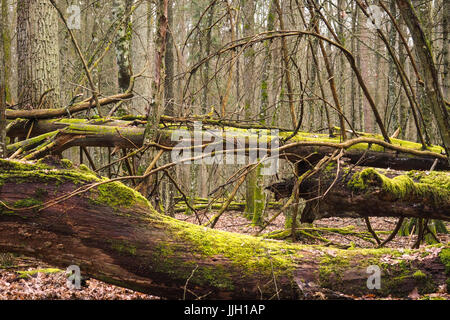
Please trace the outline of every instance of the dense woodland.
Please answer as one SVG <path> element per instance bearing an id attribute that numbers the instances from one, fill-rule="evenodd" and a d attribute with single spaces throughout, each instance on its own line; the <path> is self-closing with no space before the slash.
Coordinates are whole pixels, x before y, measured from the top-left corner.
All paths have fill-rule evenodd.
<path id="1" fill-rule="evenodd" d="M 61 270 L 76 264 L 85 276 L 108 284 L 167 299 L 309 299 L 401 298 L 435 294 L 447 300 L 450 270 L 449 225 L 450 217 L 450 97 L 449 51 L 450 1 L 442 0 L 97 0 L 1 0 L 0 52 L 0 268 L 7 270 L 5 260 L 31 257 Z M 381 289 L 368 288 L 368 266 L 381 268 Z M 174 159 L 174 155 L 184 152 L 188 157 Z M 267 165 L 275 165 L 275 170 L 267 174 Z M 234 223 L 240 222 L 242 228 L 229 228 Z"/>

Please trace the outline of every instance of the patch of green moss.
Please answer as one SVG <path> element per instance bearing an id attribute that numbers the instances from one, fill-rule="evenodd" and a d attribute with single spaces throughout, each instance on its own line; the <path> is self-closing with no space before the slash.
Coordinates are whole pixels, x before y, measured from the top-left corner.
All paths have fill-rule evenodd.
<path id="1" fill-rule="evenodd" d="M 415 181 L 421 183 L 448 190 L 450 190 L 450 173 L 446 172 L 432 171 L 432 172 L 412 170 L 407 173 L 408 176 Z"/>
<path id="2" fill-rule="evenodd" d="M 147 200 L 138 192 L 126 186 L 120 182 L 113 182 L 109 183 L 103 184 L 97 187 L 97 194 L 92 200 L 97 203 L 106 205 L 114 207 L 130 207 L 138 203 L 147 207 L 149 204 Z"/>
<path id="3" fill-rule="evenodd" d="M 435 296 L 431 297 L 428 295 L 426 295 L 421 298 L 419 299 L 422 300 L 448 300 L 444 297 L 440 296 Z"/>
<path id="4" fill-rule="evenodd" d="M 51 169 L 51 167 L 42 163 L 36 163 L 24 161 L 14 160 L 10 160 L 0 159 L 0 168 L 4 171 L 33 171 L 38 169 L 41 170 L 47 169 Z"/>
<path id="5" fill-rule="evenodd" d="M 444 264 L 447 276 L 448 275 L 450 275 L 450 248 L 444 248 L 440 251 L 439 255 L 441 262 Z"/>
<path id="6" fill-rule="evenodd" d="M 42 201 L 32 198 L 25 198 L 27 199 L 22 199 L 15 202 L 13 205 L 16 208 L 26 208 L 30 207 L 41 206 L 42 205 Z"/>
<path id="7" fill-rule="evenodd" d="M 111 240 L 111 248 L 116 251 L 117 251 L 121 254 L 126 254 L 135 256 L 136 254 L 137 248 L 126 241 L 116 240 Z"/>
<path id="8" fill-rule="evenodd" d="M 419 199 L 430 203 L 436 205 L 443 203 L 447 203 L 450 196 L 450 177 L 445 173 L 435 173 L 433 177 L 439 177 L 439 179 L 435 179 L 431 176 L 427 177 L 418 178 L 420 182 L 415 182 L 411 177 L 416 173 L 410 173 L 392 178 L 387 177 L 378 171 L 372 168 L 368 168 L 354 174 L 347 184 L 352 190 L 359 192 L 369 191 L 372 188 L 379 188 L 383 191 L 385 196 L 406 201 Z"/>
<path id="9" fill-rule="evenodd" d="M 288 274 L 295 266 L 295 260 L 300 258 L 298 251 L 299 247 L 295 245 L 289 245 L 282 242 L 242 235 L 226 232 L 189 224 L 163 216 L 164 223 L 168 225 L 180 239 L 190 247 L 188 251 L 203 257 L 217 258 L 224 257 L 231 262 L 231 269 L 234 265 L 240 270 L 244 270 L 244 273 L 239 276 L 251 276 L 255 274 L 268 275 L 272 274 L 272 271 L 275 275 Z"/>
<path id="10" fill-rule="evenodd" d="M 341 282 L 343 272 L 348 268 L 349 264 L 349 260 L 347 257 L 339 255 L 334 256 L 334 255 L 327 254 L 320 260 L 319 275 L 319 279 L 321 286 L 329 288 L 334 284 Z"/>
<path id="11" fill-rule="evenodd" d="M 62 167 L 66 169 L 70 169 L 73 168 L 73 164 L 70 160 L 66 159 L 62 159 L 61 161 Z"/>
<path id="12" fill-rule="evenodd" d="M 51 274 L 56 273 L 62 272 L 64 271 L 59 269 L 53 268 L 46 268 L 44 269 L 38 269 L 26 271 L 17 271 L 18 275 L 19 273 L 19 278 L 29 278 L 39 273 Z"/>
<path id="13" fill-rule="evenodd" d="M 86 172 L 92 172 L 85 164 L 81 164 L 78 166 L 79 170 Z"/>
<path id="14" fill-rule="evenodd" d="M 75 184 L 86 184 L 86 183 L 100 180 L 93 172 L 85 172 L 71 168 L 72 169 L 56 169 L 42 162 L 34 163 L 22 161 L 4 160 L 0 160 L 0 168 L 2 169 L 0 172 L 0 186 L 7 182 L 11 181 L 16 184 L 25 183 L 31 183 L 37 181 L 41 182 L 45 181 L 58 184 L 66 182 L 71 182 Z"/>
<path id="15" fill-rule="evenodd" d="M 426 279 L 427 277 L 427 275 L 420 270 L 417 270 L 413 275 L 414 278 L 417 279 Z"/>

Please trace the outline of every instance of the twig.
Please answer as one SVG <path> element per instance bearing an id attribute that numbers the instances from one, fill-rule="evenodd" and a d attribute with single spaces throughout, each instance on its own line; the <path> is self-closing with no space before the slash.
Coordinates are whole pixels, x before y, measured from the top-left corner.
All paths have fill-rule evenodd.
<path id="1" fill-rule="evenodd" d="M 368 230 L 372 235 L 373 237 L 376 241 L 379 247 L 381 245 L 381 241 L 374 230 L 373 229 L 370 223 L 370 221 L 368 217 L 364 217 L 365 222 Z"/>
<path id="2" fill-rule="evenodd" d="M 186 300 L 186 296 L 187 286 L 189 281 L 193 276 L 198 267 L 198 265 L 196 265 L 196 266 L 192 271 L 189 277 L 188 277 L 184 286 L 183 299 L 184 300 Z"/>
<path id="3" fill-rule="evenodd" d="M 384 240 L 378 247 L 382 247 L 389 242 L 394 239 L 396 235 L 400 229 L 403 223 L 404 219 L 404 217 L 400 217 L 393 231 L 389 236 L 389 237 Z"/>

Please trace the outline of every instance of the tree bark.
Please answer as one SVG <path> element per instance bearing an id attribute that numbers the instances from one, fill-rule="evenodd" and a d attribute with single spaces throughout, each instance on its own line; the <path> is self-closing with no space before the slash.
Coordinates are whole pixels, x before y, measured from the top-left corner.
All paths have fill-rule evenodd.
<path id="1" fill-rule="evenodd" d="M 367 294 L 405 296 L 417 286 L 420 293 L 432 292 L 446 281 L 445 266 L 448 262 L 449 248 L 411 251 L 408 255 L 393 249 L 342 250 L 317 246 L 309 247 L 208 229 L 179 221 L 157 213 L 141 195 L 118 182 L 108 182 L 57 203 L 58 198 L 81 187 L 101 181 L 92 172 L 75 169 L 69 162 L 59 163 L 51 158 L 36 164 L 0 160 L 0 249 L 36 257 L 46 262 L 62 268 L 75 264 L 79 266 L 82 273 L 105 282 L 171 299 L 191 299 L 201 297 L 209 299 L 287 299 L 314 298 L 317 293 L 333 298 L 342 298 L 344 294 Z M 381 290 L 367 289 L 368 265 L 379 265 L 381 272 Z"/>
<path id="2" fill-rule="evenodd" d="M 127 0 L 115 0 L 113 3 L 113 18 L 121 23 L 114 40 L 116 59 L 118 69 L 118 84 L 121 91 L 126 91 L 129 86 L 131 75 L 130 49 L 132 37 L 132 32 L 131 17 L 128 15 L 132 7 L 133 1 Z M 125 14 L 128 16 L 124 19 Z"/>
<path id="3" fill-rule="evenodd" d="M 36 142 L 48 138 L 49 133 L 60 130 L 58 137 L 61 143 L 53 148 L 59 152 L 73 146 L 93 146 L 131 148 L 141 147 L 144 142 L 144 129 L 141 125 L 147 125 L 143 118 L 134 117 L 135 121 L 104 119 L 87 120 L 79 119 L 59 119 L 34 121 L 32 129 L 30 139 L 8 146 L 8 152 L 13 152 L 24 145 L 36 147 Z M 362 141 L 345 150 L 345 156 L 351 164 L 361 163 L 366 166 L 404 170 L 430 170 L 436 160 L 435 170 L 450 170 L 446 156 L 439 154 L 444 149 L 434 146 L 434 152 L 422 151 L 420 144 L 401 140 L 395 140 L 393 145 L 388 144 L 375 136 L 360 133 Z M 280 144 L 280 158 L 286 159 L 292 162 L 298 162 L 303 159 L 308 159 L 300 162 L 301 169 L 300 173 L 307 171 L 323 157 L 340 147 L 339 138 L 330 138 L 325 134 L 311 134 L 299 132 L 284 145 Z M 249 134 L 246 130 L 227 122 L 223 124 L 214 120 L 203 119 L 203 125 L 210 125 L 211 129 L 224 130 L 223 134 L 227 134 L 227 126 L 233 130 L 240 128 L 243 137 L 245 137 L 246 148 L 249 148 L 249 139 L 258 139 L 257 135 Z M 21 120 L 11 124 L 8 133 L 8 137 L 26 137 L 32 123 Z M 169 128 L 163 128 L 155 140 L 167 146 L 173 146 L 178 143 L 170 140 L 173 131 Z M 161 120 L 165 123 L 191 123 L 193 120 L 163 116 Z M 191 146 L 194 140 L 191 132 Z M 268 135 L 272 140 L 277 137 Z M 205 138 L 204 143 L 211 142 Z M 226 147 L 226 142 L 224 138 L 224 150 Z M 382 143 L 382 147 L 375 144 Z M 290 132 L 283 133 L 289 136 Z"/>
<path id="4" fill-rule="evenodd" d="M 167 20 L 168 30 L 167 35 L 166 52 L 164 57 L 165 61 L 165 78 L 164 91 L 165 107 L 164 114 L 171 116 L 176 115 L 174 96 L 174 85 L 173 87 L 175 71 L 174 64 L 175 59 L 173 47 L 174 46 L 173 37 L 172 33 L 174 29 L 173 18 L 173 1 L 169 0 L 167 7 Z"/>
<path id="5" fill-rule="evenodd" d="M 11 71 L 10 69 L 12 64 L 11 61 L 11 37 L 10 35 L 8 14 L 9 8 L 9 0 L 1 0 L 1 20 L 0 24 L 1 28 L 0 37 L 2 43 L 0 49 L 1 51 L 0 56 L 2 56 L 3 61 L 1 75 L 3 78 L 3 84 L 6 98 L 6 102 L 11 100 L 11 86 L 10 79 Z"/>
<path id="6" fill-rule="evenodd" d="M 442 140 L 444 146 L 447 154 L 450 154 L 450 119 L 447 108 L 439 83 L 437 71 L 435 65 L 431 48 L 429 43 L 422 28 L 419 20 L 413 9 L 411 2 L 407 0 L 396 0 L 402 16 L 409 30 L 414 42 L 416 51 L 423 67 L 422 70 L 425 89 L 428 98 L 435 118 L 437 123 Z M 450 157 L 448 161 L 450 162 Z"/>
<path id="7" fill-rule="evenodd" d="M 412 217 L 443 220 L 450 221 L 450 172 L 427 172 L 413 171 L 407 172 L 350 166 L 341 167 L 337 176 L 337 166 L 331 164 L 319 173 L 303 181 L 300 185 L 300 197 L 308 201 L 301 218 L 302 222 L 311 222 L 315 220 L 330 217 Z M 275 193 L 277 199 L 291 196 L 295 180 L 293 178 L 272 185 L 267 188 Z"/>
<path id="8" fill-rule="evenodd" d="M 59 105 L 59 92 L 60 88 L 58 36 L 57 13 L 55 9 L 48 0 L 19 0 L 17 4 L 17 28 L 18 78 L 18 92 L 19 104 L 23 106 L 29 105 L 33 108 L 53 108 Z"/>
<path id="9" fill-rule="evenodd" d="M 6 51 L 4 47 L 8 45 L 5 38 L 5 34 L 8 34 L 7 29 L 6 17 L 7 8 L 8 10 L 6 1 L 2 1 L 0 4 L 1 5 L 0 26 L 0 30 L 2 30 L 0 33 L 0 64 L 2 71 L 0 71 L 0 158 L 6 156 L 6 118 L 5 114 L 6 110 L 6 101 L 8 89 L 7 84 L 8 83 L 7 76 L 7 62 Z"/>

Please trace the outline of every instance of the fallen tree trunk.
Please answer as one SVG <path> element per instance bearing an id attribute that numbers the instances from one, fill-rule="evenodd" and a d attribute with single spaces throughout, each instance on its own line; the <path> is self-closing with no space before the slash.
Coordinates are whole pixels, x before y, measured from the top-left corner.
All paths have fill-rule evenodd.
<path id="1" fill-rule="evenodd" d="M 385 143 L 381 136 L 367 134 L 363 137 L 342 142 L 339 137 L 331 138 L 327 135 L 299 132 L 288 141 L 283 143 L 282 139 L 291 136 L 291 132 L 279 132 L 277 136 L 273 136 L 273 131 L 261 129 L 257 132 L 250 130 L 229 126 L 221 127 L 221 122 L 205 119 L 207 125 L 204 129 L 216 130 L 218 136 L 224 136 L 222 149 L 227 149 L 226 143 L 231 139 L 225 138 L 228 133 L 244 139 L 243 145 L 236 143 L 241 148 L 248 148 L 251 140 L 256 141 L 256 145 L 260 145 L 262 141 L 265 148 L 271 148 L 271 141 L 281 140 L 278 144 L 279 157 L 298 164 L 300 173 L 309 169 L 325 156 L 337 149 L 342 148 L 346 150 L 345 156 L 349 159 L 349 163 L 382 168 L 388 168 L 402 170 L 428 170 L 434 166 L 434 170 L 450 170 L 446 156 L 442 154 L 443 148 L 436 146 L 431 146 L 429 150 L 422 150 L 421 144 L 392 138 L 392 144 Z M 59 153 L 73 146 L 84 146 L 138 148 L 142 146 L 146 122 L 141 120 L 101 119 L 86 120 L 82 119 L 54 119 L 34 121 L 17 121 L 10 124 L 8 134 L 10 138 L 18 137 L 22 139 L 30 134 L 31 138 L 8 146 L 8 151 L 10 155 L 20 148 L 30 149 L 49 142 L 48 134 L 54 131 L 55 135 L 49 138 L 57 141 L 38 156 L 53 153 Z M 158 143 L 170 147 L 174 146 L 180 141 L 172 141 L 172 133 L 176 130 L 182 130 L 193 135 L 189 139 L 192 146 L 194 142 L 192 126 L 186 124 L 188 120 L 167 117 L 163 117 L 158 139 Z M 216 140 L 210 137 L 206 138 L 201 143 L 208 143 Z"/>
<path id="2" fill-rule="evenodd" d="M 317 294 L 337 298 L 342 297 L 342 293 L 356 295 L 370 293 L 380 295 L 404 296 L 417 287 L 421 293 L 433 292 L 447 281 L 445 272 L 449 270 L 449 247 L 436 247 L 419 250 L 372 249 L 362 250 L 342 250 L 317 246 L 296 245 L 214 230 L 182 222 L 157 213 L 140 194 L 118 182 L 109 182 L 96 176 L 93 172 L 75 169 L 70 162 L 47 159 L 36 164 L 12 161 L 0 160 L 0 250 L 22 253 L 63 268 L 73 264 L 80 266 L 82 274 L 113 284 L 172 299 L 192 298 L 223 299 L 286 299 L 315 298 Z M 381 289 L 371 291 L 367 286 L 369 265 L 378 265 L 381 271 Z M 68 196 L 74 189 L 79 193 Z"/>
<path id="3" fill-rule="evenodd" d="M 304 222 L 311 222 L 317 219 L 332 217 L 371 217 L 375 216 L 398 217 L 414 217 L 430 219 L 436 219 L 450 221 L 450 172 L 397 171 L 350 166 L 341 167 L 337 176 L 336 164 L 331 164 L 315 175 L 304 180 L 300 185 L 300 197 L 308 201 L 300 219 Z M 277 199 L 291 196 L 294 185 L 296 179 L 292 178 L 272 185 L 267 188 L 275 193 Z"/>

